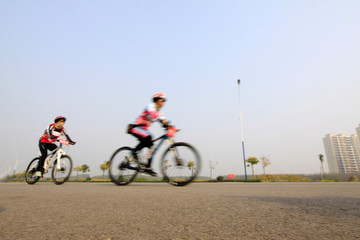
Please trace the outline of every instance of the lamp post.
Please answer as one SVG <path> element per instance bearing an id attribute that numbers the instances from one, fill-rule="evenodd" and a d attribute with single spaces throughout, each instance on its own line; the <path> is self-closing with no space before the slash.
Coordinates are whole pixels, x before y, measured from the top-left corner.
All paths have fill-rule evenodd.
<path id="1" fill-rule="evenodd" d="M 241 135 L 242 145 L 243 158 L 244 164 L 245 176 L 245 180 L 247 180 L 247 176 L 245 155 L 244 138 L 242 122 L 241 106 L 240 103 L 240 79 L 237 80 L 238 86 L 238 92 L 239 104 L 240 120 Z"/>

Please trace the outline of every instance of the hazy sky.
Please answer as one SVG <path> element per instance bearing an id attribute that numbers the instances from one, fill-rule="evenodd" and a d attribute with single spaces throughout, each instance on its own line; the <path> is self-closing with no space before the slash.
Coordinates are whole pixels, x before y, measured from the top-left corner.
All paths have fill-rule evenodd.
<path id="1" fill-rule="evenodd" d="M 200 151 L 203 165 L 201 175 L 209 176 L 209 161 L 218 162 L 212 176 L 244 173 L 241 145 L 237 78 L 241 78 L 240 96 L 245 142 L 246 157 L 267 155 L 272 163 L 267 169 L 267 173 L 318 173 L 320 168 L 319 153 L 325 154 L 322 139 L 327 133 L 355 134 L 360 122 L 360 1 L 355 0 L 229 1 L 114 1 L 50 1 L 0 0 L 0 144 L 1 148 L 0 177 L 14 170 L 23 171 L 31 159 L 38 155 L 38 140 L 40 135 L 56 116 L 61 115 L 68 117 L 65 127 L 77 144 L 67 151 L 76 165 L 89 164 L 92 175 L 101 174 L 100 167 L 119 146 L 136 144 L 135 138 L 125 133 L 126 125 L 137 117 L 155 92 L 164 92 L 169 98 L 162 112 L 181 130 L 175 140 L 189 142 Z M 163 133 L 158 123 L 152 126 L 154 137 Z M 255 167 L 255 173 L 263 173 L 260 164 Z M 160 158 L 155 158 L 153 167 L 158 167 Z"/>

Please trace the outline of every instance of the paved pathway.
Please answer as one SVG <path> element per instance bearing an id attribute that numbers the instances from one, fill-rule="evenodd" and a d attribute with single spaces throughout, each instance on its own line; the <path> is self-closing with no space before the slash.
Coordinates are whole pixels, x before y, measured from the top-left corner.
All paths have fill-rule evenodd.
<path id="1" fill-rule="evenodd" d="M 0 239 L 101 239 L 105 240 L 124 239 L 360 239 L 360 183 L 194 183 L 184 187 L 176 187 L 163 183 L 134 183 L 127 186 L 117 186 L 111 183 L 68 183 L 58 186 L 51 183 L 38 183 L 34 185 L 23 183 L 0 183 Z"/>

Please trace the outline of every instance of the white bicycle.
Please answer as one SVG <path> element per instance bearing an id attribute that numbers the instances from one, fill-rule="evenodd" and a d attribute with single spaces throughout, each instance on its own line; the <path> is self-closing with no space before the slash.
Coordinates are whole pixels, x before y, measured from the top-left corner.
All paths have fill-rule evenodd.
<path id="1" fill-rule="evenodd" d="M 65 152 L 62 148 L 62 145 L 69 145 L 69 142 L 63 139 L 59 139 L 60 146 L 54 150 L 50 152 L 50 153 L 47 157 L 44 162 L 44 174 L 46 174 L 49 168 L 52 168 L 52 180 L 56 185 L 60 185 L 66 182 L 69 178 L 71 174 L 72 170 L 72 160 Z M 26 170 L 25 175 L 25 179 L 28 184 L 34 184 L 39 181 L 40 177 L 36 176 L 35 174 L 37 170 L 40 160 L 40 156 L 33 159 L 29 164 Z"/>

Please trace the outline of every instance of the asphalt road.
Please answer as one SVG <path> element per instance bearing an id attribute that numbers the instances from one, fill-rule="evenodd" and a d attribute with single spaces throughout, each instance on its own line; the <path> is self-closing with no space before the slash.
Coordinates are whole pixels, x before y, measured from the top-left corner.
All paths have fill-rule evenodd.
<path id="1" fill-rule="evenodd" d="M 111 183 L 68 183 L 58 186 L 51 183 L 38 183 L 34 185 L 23 183 L 0 183 L 0 239 L 101 239 L 105 240 L 124 239 L 360 239 L 360 183 L 194 183 L 184 187 L 176 187 L 163 183 L 133 183 L 127 186 L 117 186 Z"/>

